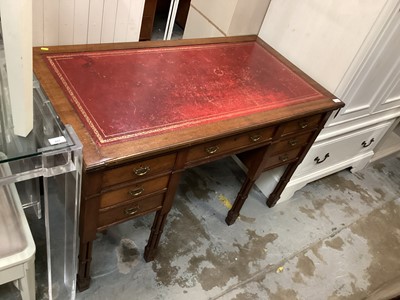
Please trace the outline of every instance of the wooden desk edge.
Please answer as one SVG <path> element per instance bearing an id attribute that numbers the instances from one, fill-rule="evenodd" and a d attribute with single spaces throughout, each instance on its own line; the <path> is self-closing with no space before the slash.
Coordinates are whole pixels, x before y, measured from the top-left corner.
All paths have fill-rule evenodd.
<path id="1" fill-rule="evenodd" d="M 206 141 L 218 135 L 222 137 L 237 133 L 244 127 L 248 129 L 277 124 L 283 119 L 289 120 L 299 116 L 338 109 L 345 104 L 331 100 L 337 98 L 322 87 L 257 36 L 240 36 L 235 37 L 196 39 L 172 41 L 157 41 L 124 43 L 63 46 L 50 47 L 45 51 L 40 47 L 33 48 L 33 58 L 34 72 L 62 121 L 73 126 L 84 147 L 84 167 L 86 171 L 92 171 L 137 158 L 139 159 L 145 155 L 156 155 L 164 152 L 173 151 L 188 145 Z M 180 135 L 169 132 L 158 135 L 127 141 L 121 143 L 98 146 L 89 133 L 48 68 L 41 55 L 47 53 L 91 51 L 157 47 L 168 47 L 199 44 L 222 43 L 245 42 L 249 41 L 256 41 L 279 59 L 289 66 L 301 77 L 327 97 L 305 104 L 291 105 L 290 110 L 283 108 L 275 110 L 271 113 L 267 111 L 247 116 L 236 118 L 234 122 L 231 120 L 219 121 L 217 128 L 215 123 L 201 125 L 191 128 L 180 129 Z"/>

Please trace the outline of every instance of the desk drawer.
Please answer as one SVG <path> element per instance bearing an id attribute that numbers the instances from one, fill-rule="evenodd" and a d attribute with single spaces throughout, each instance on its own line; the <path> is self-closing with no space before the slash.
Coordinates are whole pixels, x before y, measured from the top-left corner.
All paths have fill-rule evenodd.
<path id="1" fill-rule="evenodd" d="M 106 209 L 100 210 L 99 217 L 98 229 L 103 229 L 108 226 L 117 223 L 142 215 L 161 209 L 164 198 L 164 193 L 137 200 L 129 202 L 123 205 L 118 206 L 110 209 Z"/>
<path id="2" fill-rule="evenodd" d="M 296 149 L 303 146 L 307 144 L 313 133 L 314 132 L 307 132 L 309 133 L 304 133 L 300 135 L 293 136 L 289 138 L 282 140 L 275 144 L 271 145 L 271 152 L 269 153 L 274 154 L 283 153 L 287 151 L 292 149 Z"/>
<path id="3" fill-rule="evenodd" d="M 323 115 L 319 114 L 320 115 L 315 115 L 288 122 L 288 123 L 282 125 L 283 129 L 281 136 L 284 136 L 295 133 L 299 133 L 303 131 L 307 131 L 314 128 L 317 128 L 321 120 Z"/>
<path id="4" fill-rule="evenodd" d="M 217 157 L 223 154 L 229 153 L 233 153 L 242 149 L 271 140 L 275 129 L 273 126 L 266 128 L 238 135 L 221 139 L 211 142 L 206 143 L 199 145 L 193 147 L 189 150 L 187 158 L 187 164 L 205 159 L 208 159 L 213 156 Z"/>
<path id="5" fill-rule="evenodd" d="M 288 163 L 296 160 L 303 149 L 302 148 L 299 148 L 295 149 L 274 155 L 270 156 L 267 161 L 264 167 L 264 170 L 269 169 Z"/>
<path id="6" fill-rule="evenodd" d="M 115 168 L 104 172 L 103 179 L 103 185 L 104 187 L 124 182 L 131 180 L 147 178 L 160 173 L 171 171 L 174 165 L 175 161 L 175 154 L 171 154 L 169 155 L 163 156 L 143 161 L 139 161 L 128 165 Z"/>
<path id="7" fill-rule="evenodd" d="M 167 175 L 162 177 L 136 184 L 134 184 L 115 190 L 102 194 L 100 201 L 100 208 L 104 208 L 110 206 L 140 197 L 147 195 L 154 192 L 163 190 L 167 188 L 168 180 L 170 175 Z"/>

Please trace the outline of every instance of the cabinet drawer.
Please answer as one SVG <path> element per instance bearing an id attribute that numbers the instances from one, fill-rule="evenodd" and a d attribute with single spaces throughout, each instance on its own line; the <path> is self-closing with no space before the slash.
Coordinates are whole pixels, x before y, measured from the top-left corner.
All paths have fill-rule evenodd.
<path id="1" fill-rule="evenodd" d="M 274 154 L 283 153 L 289 150 L 298 148 L 303 146 L 307 144 L 313 133 L 314 132 L 307 132 L 309 133 L 304 133 L 300 135 L 293 136 L 289 138 L 282 140 L 275 144 L 271 145 L 271 154 Z"/>
<path id="2" fill-rule="evenodd" d="M 213 156 L 217 157 L 223 154 L 229 153 L 233 153 L 240 150 L 253 145 L 262 143 L 272 139 L 273 134 L 275 129 L 274 127 L 265 128 L 247 133 L 225 138 L 195 146 L 190 149 L 188 153 L 187 160 L 187 164 L 199 161 L 203 159 L 208 159 Z"/>
<path id="3" fill-rule="evenodd" d="M 140 197 L 147 195 L 154 192 L 166 189 L 168 183 L 169 175 L 167 175 L 162 177 L 136 184 L 134 184 L 102 194 L 100 198 L 100 208 L 104 208 L 110 206 Z"/>
<path id="4" fill-rule="evenodd" d="M 264 167 L 264 169 L 270 169 L 293 161 L 297 159 L 302 150 L 302 148 L 297 148 L 292 150 L 270 156 L 267 161 Z"/>
<path id="5" fill-rule="evenodd" d="M 110 209 L 106 209 L 100 210 L 98 228 L 102 229 L 107 226 L 130 219 L 134 217 L 142 215 L 161 209 L 164 197 L 164 194 L 159 194 L 149 197 L 140 199 L 140 200 L 128 202 L 128 203 Z"/>
<path id="6" fill-rule="evenodd" d="M 376 145 L 390 126 L 392 122 L 390 122 L 357 131 L 318 143 L 312 146 L 308 153 L 296 172 L 296 177 L 299 174 L 306 174 L 327 168 L 335 165 L 336 164 L 342 163 L 359 155 L 373 150 Z"/>
<path id="7" fill-rule="evenodd" d="M 175 161 L 175 154 L 171 154 L 169 155 L 163 156 L 143 161 L 139 161 L 131 164 L 115 168 L 104 172 L 103 179 L 103 186 L 108 186 L 124 182 L 131 180 L 139 179 L 143 179 L 161 173 L 171 171 L 174 165 Z"/>
<path id="8" fill-rule="evenodd" d="M 307 131 L 314 128 L 317 128 L 322 118 L 322 114 L 318 114 L 320 115 L 315 115 L 288 122 L 288 123 L 282 125 L 283 129 L 282 130 L 281 136 L 285 136 L 297 132 Z"/>

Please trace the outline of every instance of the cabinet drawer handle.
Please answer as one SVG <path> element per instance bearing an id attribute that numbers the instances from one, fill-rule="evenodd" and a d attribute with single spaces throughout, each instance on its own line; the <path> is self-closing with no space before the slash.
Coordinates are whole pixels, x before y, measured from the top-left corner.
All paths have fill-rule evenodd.
<path id="1" fill-rule="evenodd" d="M 140 195 L 144 192 L 144 188 L 143 187 L 133 190 L 129 190 L 128 193 L 130 196 L 135 197 L 139 196 Z"/>
<path id="2" fill-rule="evenodd" d="M 290 139 L 288 142 L 288 143 L 290 146 L 294 146 L 297 145 L 298 141 L 298 140 L 294 138 L 295 139 Z"/>
<path id="3" fill-rule="evenodd" d="M 135 170 L 134 171 L 134 172 L 137 176 L 141 176 L 145 175 L 150 171 L 150 167 L 148 166 L 142 166 L 140 167 Z"/>
<path id="4" fill-rule="evenodd" d="M 219 149 L 219 147 L 217 146 L 212 146 L 205 149 L 205 150 L 208 154 L 212 154 L 216 153 Z"/>
<path id="5" fill-rule="evenodd" d="M 285 155 L 279 156 L 279 159 L 281 162 L 285 162 L 289 160 L 289 158 L 288 154 L 283 154 Z"/>
<path id="6" fill-rule="evenodd" d="M 299 125 L 301 129 L 303 129 L 307 128 L 309 124 L 308 121 L 309 120 L 304 120 L 300 122 L 299 121 Z"/>
<path id="7" fill-rule="evenodd" d="M 330 158 L 330 154 L 328 153 L 327 152 L 325 156 L 321 161 L 320 158 L 317 156 L 314 160 L 316 163 L 317 164 L 323 163 L 329 156 Z"/>
<path id="8" fill-rule="evenodd" d="M 126 208 L 124 211 L 125 215 L 133 215 L 138 212 L 140 208 L 138 204 L 137 206 L 129 208 Z"/>
<path id="9" fill-rule="evenodd" d="M 262 136 L 258 134 L 257 134 L 250 136 L 251 141 L 256 142 L 260 140 L 261 140 Z"/>
<path id="10" fill-rule="evenodd" d="M 367 145 L 366 141 L 363 141 L 361 145 L 365 148 L 368 147 L 375 141 L 373 137 L 369 142 Z"/>

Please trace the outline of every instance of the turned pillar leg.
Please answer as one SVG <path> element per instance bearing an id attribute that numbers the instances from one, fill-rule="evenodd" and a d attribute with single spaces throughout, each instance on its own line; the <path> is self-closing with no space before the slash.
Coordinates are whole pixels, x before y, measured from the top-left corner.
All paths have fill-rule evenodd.
<path id="1" fill-rule="evenodd" d="M 151 231 L 149 238 L 148 243 L 145 248 L 144 254 L 144 258 L 146 262 L 153 261 L 156 255 L 158 244 L 160 240 L 163 230 L 167 216 L 167 213 L 162 214 L 159 210 L 156 215 L 152 226 Z"/>
<path id="2" fill-rule="evenodd" d="M 266 158 L 266 154 L 268 150 L 268 146 L 258 149 L 253 154 L 253 158 L 252 163 L 248 166 L 248 170 L 246 176 L 246 178 L 238 194 L 232 207 L 228 213 L 225 221 L 228 225 L 232 225 L 236 220 L 239 216 L 241 208 L 248 197 L 249 193 L 255 182 L 258 178 L 262 172 L 265 158 Z"/>
<path id="3" fill-rule="evenodd" d="M 296 162 L 295 163 L 289 164 L 286 169 L 277 185 L 273 191 L 269 196 L 267 199 L 266 203 L 268 207 L 273 207 L 278 201 L 279 200 L 282 193 L 288 183 L 289 182 L 292 175 L 296 169 L 298 164 L 300 163 Z"/>
<path id="4" fill-rule="evenodd" d="M 232 207 L 228 213 L 227 217 L 226 217 L 225 221 L 228 225 L 232 225 L 235 222 L 239 215 L 241 209 L 245 201 L 246 200 L 251 189 L 254 184 L 255 180 L 253 180 L 248 177 L 246 177 L 246 179 L 242 186 Z"/>
<path id="5" fill-rule="evenodd" d="M 148 242 L 145 248 L 144 254 L 144 258 L 146 262 L 154 260 L 159 242 L 162 235 L 163 229 L 166 222 L 167 216 L 172 207 L 172 205 L 175 195 L 176 190 L 178 186 L 182 171 L 175 172 L 171 175 L 166 196 L 164 202 L 162 209 L 157 212 L 152 226 L 151 231 Z"/>
<path id="6" fill-rule="evenodd" d="M 90 265 L 92 258 L 92 247 L 93 241 L 89 241 L 91 242 L 86 242 L 80 243 L 80 249 L 78 259 L 78 266 L 77 283 L 77 287 L 79 291 L 83 291 L 89 288 L 91 278 L 90 277 Z"/>

